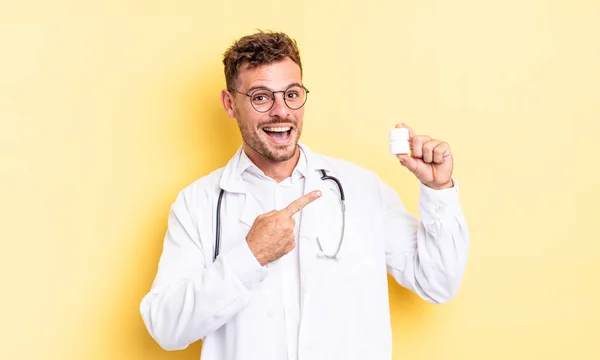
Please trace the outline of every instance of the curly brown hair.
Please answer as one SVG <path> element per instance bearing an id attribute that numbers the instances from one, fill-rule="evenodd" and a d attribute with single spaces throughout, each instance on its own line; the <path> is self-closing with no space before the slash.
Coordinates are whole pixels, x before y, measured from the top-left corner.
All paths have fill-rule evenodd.
<path id="1" fill-rule="evenodd" d="M 281 61 L 288 57 L 297 64 L 298 64 L 302 74 L 302 68 L 299 50 L 296 41 L 284 33 L 278 32 L 265 32 L 261 31 L 254 34 L 245 36 L 236 41 L 224 54 L 223 60 L 227 89 L 235 89 L 234 83 L 239 73 L 239 69 L 242 64 L 247 62 L 249 69 Z"/>

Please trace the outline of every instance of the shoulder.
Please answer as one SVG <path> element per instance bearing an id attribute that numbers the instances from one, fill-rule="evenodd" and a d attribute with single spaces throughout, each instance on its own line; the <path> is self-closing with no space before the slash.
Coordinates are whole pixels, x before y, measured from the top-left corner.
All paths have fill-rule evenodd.
<path id="1" fill-rule="evenodd" d="M 365 181 L 370 182 L 377 181 L 378 177 L 376 173 L 372 170 L 362 166 L 356 164 L 348 160 L 324 155 L 319 155 L 331 168 L 335 174 L 358 181 Z"/>
<path id="2" fill-rule="evenodd" d="M 213 171 L 208 174 L 201 177 L 188 184 L 179 191 L 177 195 L 176 202 L 185 202 L 189 208 L 194 207 L 200 203 L 210 203 L 210 201 L 218 192 L 220 188 L 219 185 L 221 177 L 225 167 L 223 167 Z"/>
<path id="3" fill-rule="evenodd" d="M 378 214 L 382 207 L 382 182 L 380 178 L 373 170 L 357 164 L 345 159 L 323 155 L 319 155 L 331 171 L 328 175 L 335 176 L 343 188 L 343 190 L 346 195 L 347 205 L 355 204 L 359 208 L 362 216 L 371 216 L 366 213 Z"/>
<path id="4" fill-rule="evenodd" d="M 371 197 L 380 198 L 384 192 L 388 196 L 391 189 L 376 172 L 371 169 L 361 166 L 346 159 L 315 153 L 313 153 L 321 163 L 326 165 L 331 170 L 331 174 L 339 179 L 346 187 L 351 188 L 360 193 Z"/>
<path id="5" fill-rule="evenodd" d="M 325 167 L 329 168 L 328 175 L 336 177 L 338 181 L 342 184 L 344 190 L 348 195 L 353 194 L 356 199 L 361 199 L 362 202 L 367 203 L 377 202 L 380 198 L 381 190 L 381 181 L 379 176 L 372 170 L 352 162 L 346 159 L 324 155 L 316 154 Z"/>

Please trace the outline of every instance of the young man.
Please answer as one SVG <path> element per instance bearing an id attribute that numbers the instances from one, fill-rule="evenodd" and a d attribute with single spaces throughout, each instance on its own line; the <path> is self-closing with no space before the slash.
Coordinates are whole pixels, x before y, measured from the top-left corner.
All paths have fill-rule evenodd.
<path id="1" fill-rule="evenodd" d="M 458 199 L 457 186 L 452 177 L 453 158 L 448 143 L 410 132 L 411 155 L 397 155 L 400 162 L 420 180 L 420 220 L 406 211 L 397 194 L 373 173 L 348 162 L 316 154 L 299 142 L 302 131 L 304 108 L 309 92 L 302 81 L 302 67 L 296 42 L 283 33 L 260 33 L 241 38 L 225 52 L 224 62 L 227 87 L 220 96 L 227 115 L 237 120 L 244 143 L 227 165 L 198 180 L 180 192 L 172 207 L 157 275 L 151 290 L 142 300 L 141 313 L 148 330 L 155 340 L 166 350 L 182 349 L 202 338 L 202 360 L 360 359 L 381 360 L 391 358 L 391 330 L 389 313 L 387 274 L 428 302 L 441 303 L 450 300 L 458 291 L 465 270 L 469 244 L 467 228 Z"/>

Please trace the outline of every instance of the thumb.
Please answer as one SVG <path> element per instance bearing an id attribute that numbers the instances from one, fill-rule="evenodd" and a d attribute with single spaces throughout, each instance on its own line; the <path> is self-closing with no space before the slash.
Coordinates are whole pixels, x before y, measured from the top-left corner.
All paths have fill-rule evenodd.
<path id="1" fill-rule="evenodd" d="M 398 158 L 400 163 L 410 171 L 415 174 L 417 173 L 418 169 L 418 164 L 417 160 L 406 154 L 396 154 L 397 158 Z"/>

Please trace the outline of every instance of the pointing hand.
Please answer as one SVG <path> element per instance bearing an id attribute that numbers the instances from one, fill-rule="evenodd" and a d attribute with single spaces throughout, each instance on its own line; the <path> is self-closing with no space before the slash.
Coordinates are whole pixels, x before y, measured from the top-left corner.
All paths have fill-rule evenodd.
<path id="1" fill-rule="evenodd" d="M 272 211 L 258 216 L 247 235 L 246 240 L 250 249 L 261 265 L 275 261 L 291 251 L 295 246 L 295 220 L 291 217 L 299 212 L 306 206 L 321 196 L 321 192 L 317 190 L 307 194 L 294 201 L 285 208 L 279 211 Z"/>

